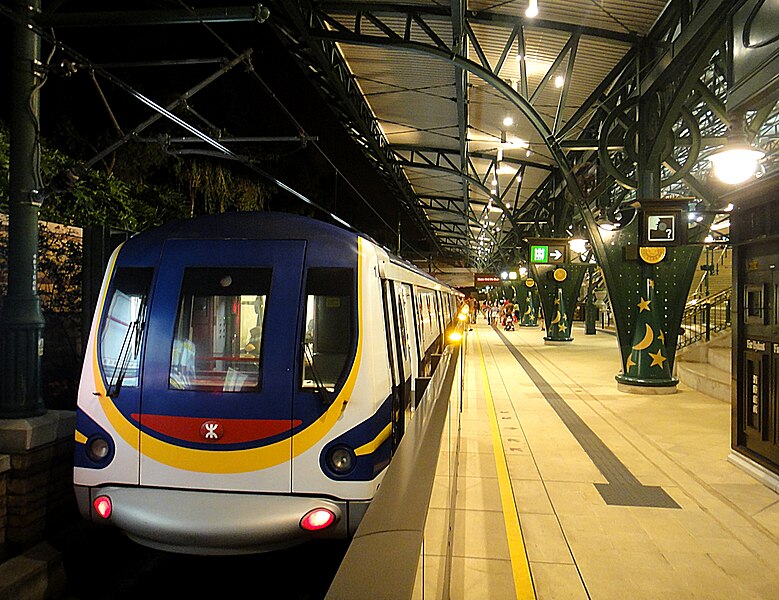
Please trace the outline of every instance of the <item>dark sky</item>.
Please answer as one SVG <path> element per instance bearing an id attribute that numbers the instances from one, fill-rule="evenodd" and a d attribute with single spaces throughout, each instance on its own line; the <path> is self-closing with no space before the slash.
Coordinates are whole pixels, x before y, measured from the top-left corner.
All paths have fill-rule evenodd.
<path id="1" fill-rule="evenodd" d="M 189 100 L 189 104 L 205 121 L 188 114 L 185 120 L 205 131 L 206 121 L 235 136 L 296 136 L 296 121 L 308 135 L 318 138 L 317 143 L 301 149 L 298 144 L 266 144 L 248 149 L 260 155 L 269 151 L 285 157 L 271 174 L 295 189 L 313 185 L 312 191 L 305 193 L 356 227 L 388 245 L 394 246 L 396 226 L 401 210 L 360 149 L 353 143 L 314 87 L 274 35 L 267 23 L 214 25 L 210 33 L 203 25 L 99 28 L 57 28 L 55 36 L 95 64 L 122 62 L 228 57 L 252 47 L 252 61 L 258 77 L 253 77 L 240 65 Z M 41 93 L 42 137 L 60 144 L 62 130 L 69 124 L 83 145 L 66 150 L 87 157 L 106 146 L 116 134 L 110 117 L 111 113 L 126 132 L 154 113 L 139 101 L 98 75 L 97 80 L 110 108 L 110 114 L 86 66 L 67 78 L 53 68 Z M 143 94 L 163 106 L 218 69 L 216 64 L 192 66 L 132 68 L 111 68 L 111 72 Z M 9 20 L 0 14 L 0 116 L 7 124 L 10 50 Z M 150 137 L 167 131 L 174 135 L 191 135 L 163 119 L 146 131 Z M 404 215 L 402 229 L 414 245 L 423 250 L 422 236 Z M 282 192 L 273 201 L 272 208 L 293 208 L 303 202 Z M 177 2 L 135 3 L 134 8 L 164 8 Z M 78 10 L 80 2 L 70 0 L 60 10 Z M 67 56 L 57 51 L 50 64 L 59 65 Z M 48 59 L 50 44 L 43 42 L 43 59 Z M 332 162 L 345 177 L 337 177 Z M 100 4 L 115 9 L 119 3 Z"/>

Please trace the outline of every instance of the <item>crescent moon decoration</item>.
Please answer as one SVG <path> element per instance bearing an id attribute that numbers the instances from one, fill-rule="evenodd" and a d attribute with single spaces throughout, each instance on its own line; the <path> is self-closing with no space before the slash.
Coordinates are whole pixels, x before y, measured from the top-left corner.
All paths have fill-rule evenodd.
<path id="1" fill-rule="evenodd" d="M 524 315 L 528 315 L 531 314 L 531 308 L 532 307 L 528 306 L 526 311 L 525 311 Z"/>
<path id="2" fill-rule="evenodd" d="M 555 324 L 561 321 L 561 312 L 558 310 L 556 315 L 552 321 L 551 324 Z"/>
<path id="3" fill-rule="evenodd" d="M 632 347 L 633 350 L 637 350 L 639 351 L 648 348 L 652 343 L 654 339 L 654 334 L 652 329 L 650 325 L 646 322 L 646 330 L 645 334 L 643 338 L 639 343 Z"/>

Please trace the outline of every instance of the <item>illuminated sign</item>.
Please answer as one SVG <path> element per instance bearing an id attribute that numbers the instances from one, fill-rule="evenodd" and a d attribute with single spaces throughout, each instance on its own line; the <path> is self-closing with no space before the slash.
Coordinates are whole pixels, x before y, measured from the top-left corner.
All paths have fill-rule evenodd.
<path id="1" fill-rule="evenodd" d="M 538 264 L 561 264 L 566 262 L 566 244 L 547 244 L 545 245 L 530 245 L 530 262 Z"/>
<path id="2" fill-rule="evenodd" d="M 492 285 L 501 283 L 501 279 L 497 274 L 491 273 L 474 273 L 474 286 L 478 287 L 479 286 Z"/>

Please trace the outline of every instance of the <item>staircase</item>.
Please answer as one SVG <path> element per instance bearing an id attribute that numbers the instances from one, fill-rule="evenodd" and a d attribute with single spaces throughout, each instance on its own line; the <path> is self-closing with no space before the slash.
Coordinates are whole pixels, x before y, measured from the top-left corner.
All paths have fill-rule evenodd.
<path id="1" fill-rule="evenodd" d="M 676 375 L 682 383 L 707 395 L 726 402 L 731 402 L 731 330 L 727 329 L 712 335 L 710 341 L 701 341 L 684 348 L 677 353 L 675 364 Z"/>
<path id="2" fill-rule="evenodd" d="M 731 377 L 732 331 L 730 325 L 732 270 L 730 249 L 705 248 L 700 257 L 696 278 L 689 295 L 682 322 L 674 369 L 676 375 L 682 383 L 707 395 L 727 402 L 731 401 Z"/>

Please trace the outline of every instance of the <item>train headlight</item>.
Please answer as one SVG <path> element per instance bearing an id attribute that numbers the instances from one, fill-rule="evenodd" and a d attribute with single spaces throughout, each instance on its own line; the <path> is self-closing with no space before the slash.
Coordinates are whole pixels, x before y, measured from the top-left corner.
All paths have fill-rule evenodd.
<path id="1" fill-rule="evenodd" d="M 101 437 L 95 437 L 87 442 L 87 455 L 93 460 L 97 462 L 102 462 L 108 457 L 111 451 L 111 447 L 108 441 Z"/>
<path id="2" fill-rule="evenodd" d="M 356 461 L 356 457 L 352 449 L 345 446 L 338 445 L 328 450 L 326 457 L 328 467 L 337 474 L 342 475 L 349 473 L 354 468 Z"/>

